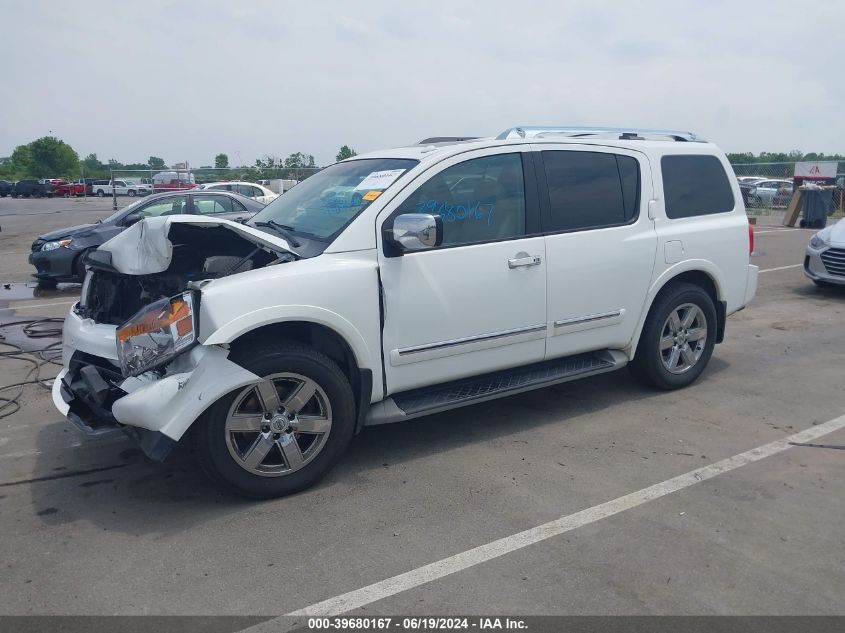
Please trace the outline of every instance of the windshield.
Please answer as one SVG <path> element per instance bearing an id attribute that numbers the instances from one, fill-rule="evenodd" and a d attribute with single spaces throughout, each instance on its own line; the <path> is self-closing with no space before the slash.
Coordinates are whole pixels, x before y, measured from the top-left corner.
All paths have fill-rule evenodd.
<path id="1" fill-rule="evenodd" d="M 274 200 L 248 222 L 252 225 L 270 221 L 291 232 L 324 242 L 329 242 L 359 214 L 405 172 L 414 167 L 419 161 L 408 159 L 386 159 L 364 159 L 334 164 L 308 178 Z"/>

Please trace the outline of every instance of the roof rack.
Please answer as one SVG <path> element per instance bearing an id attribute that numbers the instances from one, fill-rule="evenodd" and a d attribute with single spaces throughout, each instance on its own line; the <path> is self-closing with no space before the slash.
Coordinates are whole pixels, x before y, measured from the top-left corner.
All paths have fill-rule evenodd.
<path id="1" fill-rule="evenodd" d="M 468 141 L 475 140 L 481 137 L 472 136 L 452 137 L 443 136 L 439 137 L 430 137 L 419 141 L 418 145 L 427 145 L 437 143 L 450 143 Z"/>
<path id="2" fill-rule="evenodd" d="M 618 136 L 619 140 L 643 140 L 645 136 L 656 136 L 667 137 L 680 142 L 701 142 L 705 141 L 694 133 L 687 131 L 653 129 L 631 128 L 576 127 L 575 127 L 520 126 L 507 129 L 497 136 L 497 140 L 502 140 L 514 138 L 539 138 L 558 135 L 576 138 L 581 137 L 604 135 Z"/>

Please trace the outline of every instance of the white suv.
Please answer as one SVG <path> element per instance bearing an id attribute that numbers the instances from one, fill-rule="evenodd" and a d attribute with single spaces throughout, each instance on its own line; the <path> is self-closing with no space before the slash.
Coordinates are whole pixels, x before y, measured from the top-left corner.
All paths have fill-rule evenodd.
<path id="1" fill-rule="evenodd" d="M 445 139 L 357 156 L 326 168 L 277 199 L 245 224 L 196 215 L 150 218 L 131 227 L 90 254 L 82 297 L 64 321 L 64 368 L 53 390 L 55 404 L 76 426 L 92 434 L 120 427 L 136 437 L 147 456 L 161 461 L 193 425 L 202 465 L 216 480 L 249 497 L 273 497 L 300 490 L 315 482 L 337 462 L 354 434 L 364 426 L 404 420 L 629 366 L 640 379 L 664 390 L 688 386 L 701 374 L 724 333 L 726 316 L 748 305 L 756 291 L 757 267 L 749 264 L 752 237 L 736 179 L 722 151 L 684 132 L 566 128 L 513 128 L 492 139 Z"/>

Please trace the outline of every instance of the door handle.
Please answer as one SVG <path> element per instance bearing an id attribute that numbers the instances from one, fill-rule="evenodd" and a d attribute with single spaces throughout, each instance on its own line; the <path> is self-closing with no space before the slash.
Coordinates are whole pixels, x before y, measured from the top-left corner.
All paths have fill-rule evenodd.
<path id="1" fill-rule="evenodd" d="M 516 257 L 508 260 L 508 266 L 512 269 L 520 267 L 527 267 L 540 265 L 542 259 L 538 256 L 531 256 L 525 253 L 518 253 Z"/>

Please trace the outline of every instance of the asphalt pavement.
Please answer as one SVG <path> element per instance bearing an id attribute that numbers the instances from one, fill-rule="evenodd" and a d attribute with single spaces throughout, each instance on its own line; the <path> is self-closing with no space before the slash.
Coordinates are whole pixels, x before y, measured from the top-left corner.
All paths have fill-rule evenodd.
<path id="1" fill-rule="evenodd" d="M 0 421 L 0 614 L 194 614 L 273 615 L 341 608 L 367 614 L 845 614 L 845 573 L 845 449 L 843 388 L 845 291 L 818 289 L 804 277 L 800 266 L 811 231 L 781 228 L 771 219 L 758 224 L 755 263 L 762 268 L 756 301 L 729 319 L 726 336 L 701 379 L 689 389 L 670 393 L 644 389 L 622 371 L 394 425 L 366 429 L 353 443 L 339 466 L 317 487 L 286 499 L 252 503 L 218 491 L 203 477 L 187 444 L 162 465 L 152 464 L 123 436 L 83 437 L 57 414 L 45 389 L 26 386 L 20 411 Z M 8 321 L 65 314 L 80 287 L 66 284 L 48 292 L 27 284 L 29 244 L 39 232 L 97 220 L 111 213 L 110 200 L 0 200 L 0 282 L 0 332 L 17 341 L 24 339 Z M 27 371 L 24 365 L 0 357 L 0 374 L 6 383 Z M 803 447 L 777 442 L 820 427 L 824 433 Z"/>

